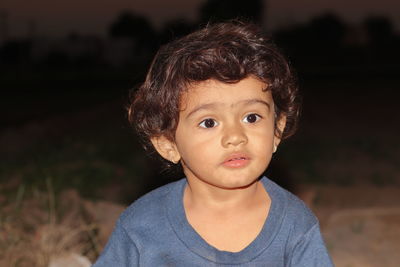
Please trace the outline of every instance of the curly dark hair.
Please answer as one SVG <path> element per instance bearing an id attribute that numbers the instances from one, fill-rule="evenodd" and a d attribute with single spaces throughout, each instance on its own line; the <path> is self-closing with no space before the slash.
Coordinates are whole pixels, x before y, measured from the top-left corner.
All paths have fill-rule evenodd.
<path id="1" fill-rule="evenodd" d="M 211 24 L 186 36 L 171 42 L 161 47 L 155 57 L 148 72 L 144 82 L 133 95 L 132 101 L 128 109 L 129 121 L 136 128 L 137 132 L 145 141 L 145 147 L 150 148 L 150 138 L 163 135 L 173 141 L 179 118 L 180 106 L 180 97 L 188 88 L 190 84 L 211 79 L 226 83 L 235 83 L 249 76 L 255 77 L 268 84 L 267 90 L 271 90 L 272 95 L 275 106 L 275 123 L 276 135 L 284 139 L 290 136 L 295 132 L 299 116 L 300 102 L 296 80 L 288 62 L 271 39 L 262 32 L 261 28 L 254 24 L 241 21 L 230 21 L 221 23 Z M 276 123 L 282 116 L 286 116 L 286 126 L 282 132 L 276 127 Z"/>

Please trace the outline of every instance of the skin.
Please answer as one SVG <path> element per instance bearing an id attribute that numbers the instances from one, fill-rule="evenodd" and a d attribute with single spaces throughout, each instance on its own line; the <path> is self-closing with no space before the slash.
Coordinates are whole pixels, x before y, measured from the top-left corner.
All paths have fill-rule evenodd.
<path id="1" fill-rule="evenodd" d="M 185 189 L 183 202 L 188 221 L 204 240 L 213 246 L 221 250 L 236 252 L 242 250 L 254 240 L 261 230 L 269 211 L 271 200 L 258 179 L 267 167 L 281 139 L 275 135 L 274 122 L 275 118 L 274 105 L 271 93 L 264 90 L 268 85 L 253 77 L 248 77 L 232 85 L 211 80 L 193 84 L 182 97 L 180 114 L 174 143 L 163 136 L 152 139 L 154 146 L 163 157 L 174 162 L 180 161 L 189 184 Z M 285 122 L 283 118 L 277 125 L 283 129 Z"/>

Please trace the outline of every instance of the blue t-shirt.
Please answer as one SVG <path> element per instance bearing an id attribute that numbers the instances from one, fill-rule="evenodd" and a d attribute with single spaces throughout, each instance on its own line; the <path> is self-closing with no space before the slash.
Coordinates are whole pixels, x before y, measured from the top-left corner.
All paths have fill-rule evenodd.
<path id="1" fill-rule="evenodd" d="M 279 267 L 283 266 L 326 267 L 333 265 L 321 236 L 318 220 L 302 201 L 264 176 L 261 180 L 272 201 L 268 216 L 260 233 L 253 242 L 241 251 L 237 252 L 221 251 L 210 245 L 192 228 L 186 218 L 183 202 L 183 192 L 187 183 L 185 179 L 165 185 L 147 194 L 136 201 L 122 213 L 104 250 L 93 267 L 164 266 L 203 266 L 258 266 Z"/>

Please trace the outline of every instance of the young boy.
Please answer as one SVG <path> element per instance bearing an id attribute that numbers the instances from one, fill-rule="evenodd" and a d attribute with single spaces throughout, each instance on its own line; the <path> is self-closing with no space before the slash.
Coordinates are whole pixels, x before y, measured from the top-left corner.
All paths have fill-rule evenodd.
<path id="1" fill-rule="evenodd" d="M 144 83 L 138 90 L 130 107 L 129 117 L 140 135 L 166 160 L 182 167 L 186 178 L 166 185 L 151 192 L 137 200 L 122 214 L 106 247 L 94 267 L 147 266 L 252 266 L 333 266 L 322 239 L 317 219 L 300 200 L 267 178 L 262 176 L 281 140 L 293 134 L 298 119 L 299 105 L 297 90 L 293 76 L 286 60 L 271 41 L 254 25 L 241 22 L 229 22 L 211 25 L 162 47 L 154 59 Z"/>

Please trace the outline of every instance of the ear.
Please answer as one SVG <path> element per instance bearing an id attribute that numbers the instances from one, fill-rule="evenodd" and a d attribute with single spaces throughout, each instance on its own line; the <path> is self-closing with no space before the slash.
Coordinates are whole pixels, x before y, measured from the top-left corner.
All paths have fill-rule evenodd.
<path id="1" fill-rule="evenodd" d="M 174 163 L 178 163 L 181 157 L 175 143 L 164 136 L 158 136 L 150 139 L 154 147 L 159 154 L 165 159 Z"/>
<path id="2" fill-rule="evenodd" d="M 278 132 L 282 134 L 285 128 L 286 124 L 286 115 L 282 114 L 277 120 L 276 123 L 277 131 L 275 132 Z M 274 154 L 277 150 L 277 148 L 282 139 L 281 136 L 277 136 L 277 134 L 275 134 L 274 139 L 274 143 L 273 152 Z"/>

